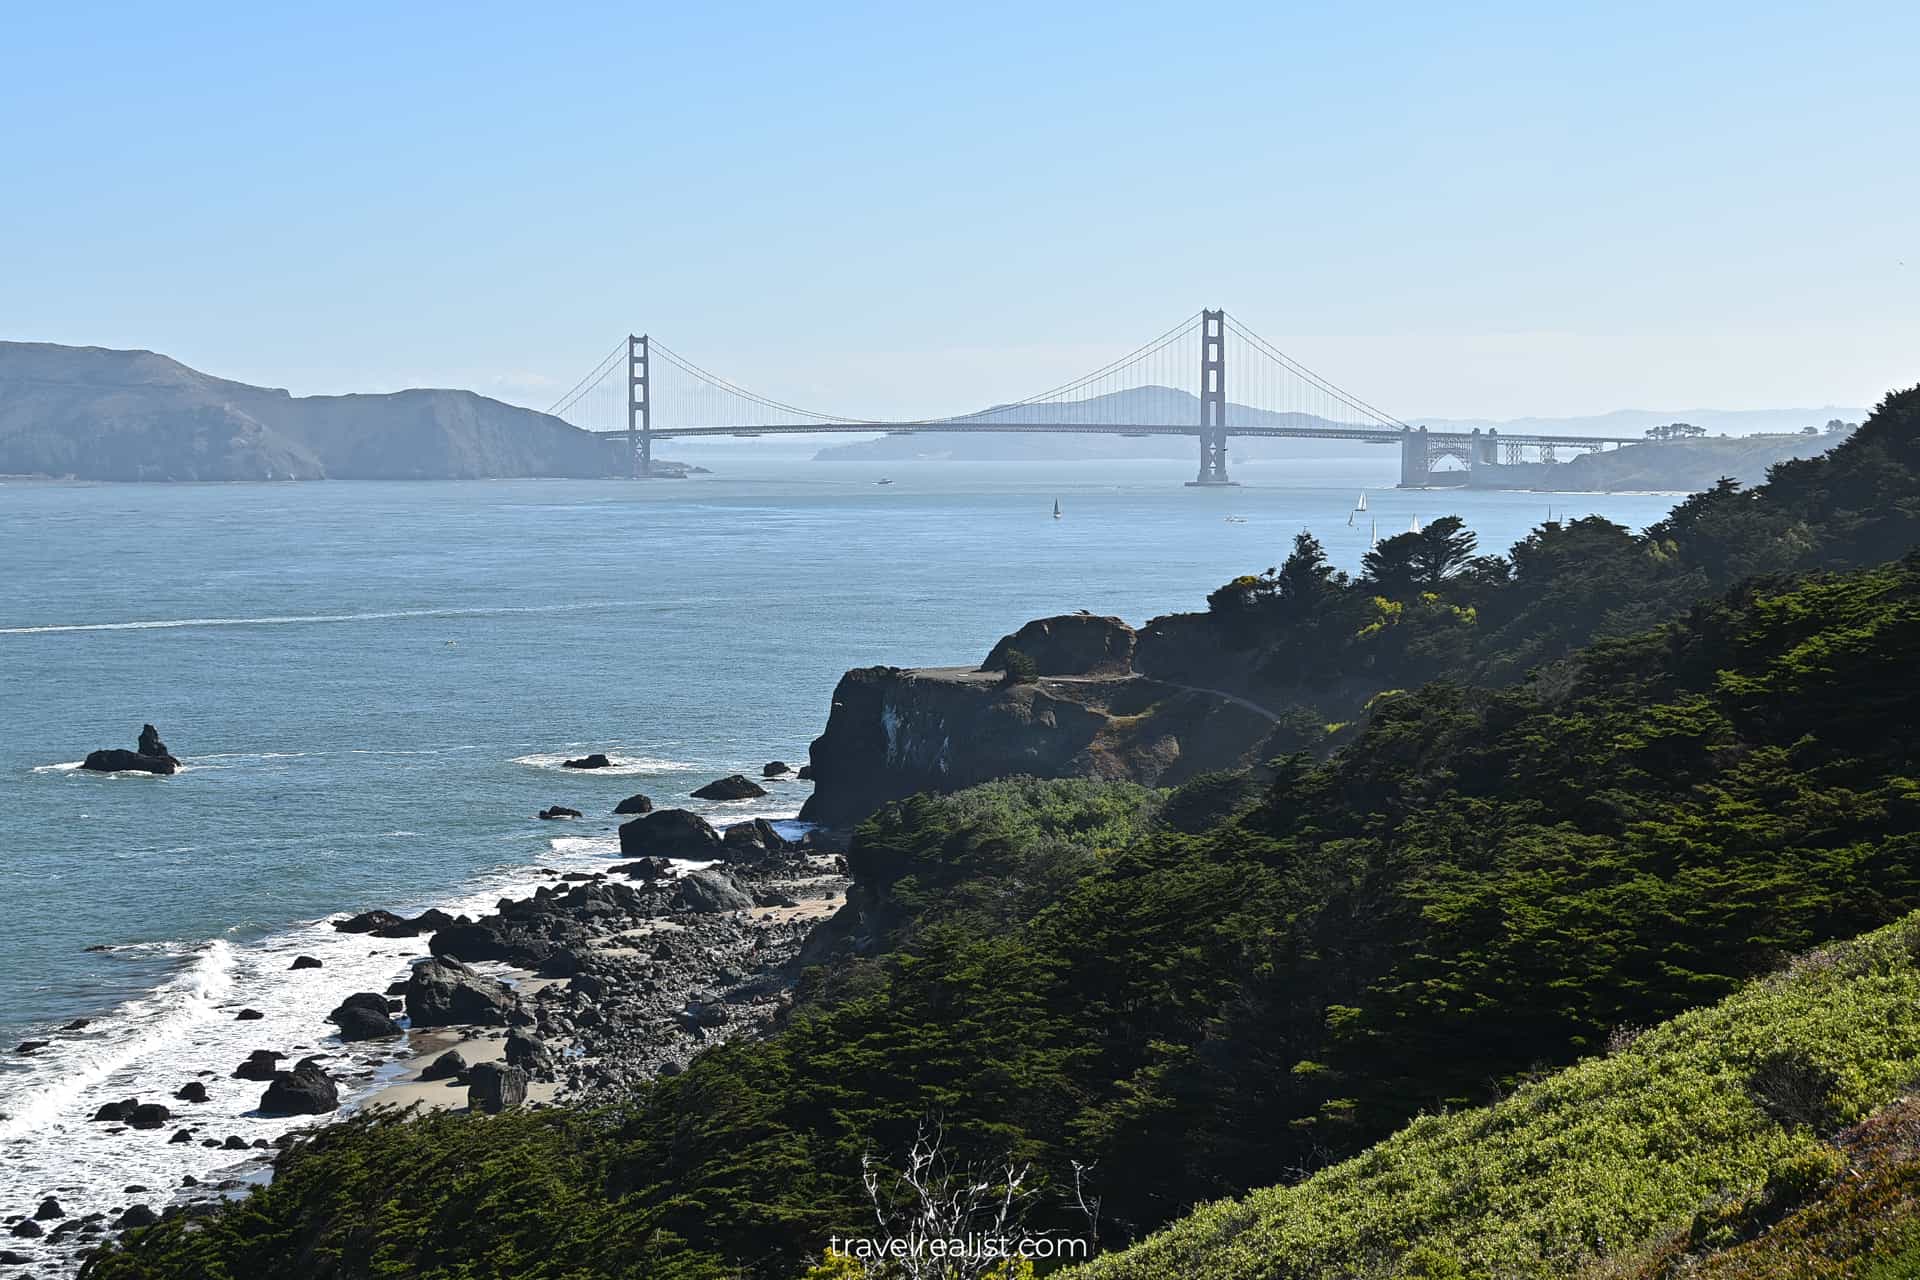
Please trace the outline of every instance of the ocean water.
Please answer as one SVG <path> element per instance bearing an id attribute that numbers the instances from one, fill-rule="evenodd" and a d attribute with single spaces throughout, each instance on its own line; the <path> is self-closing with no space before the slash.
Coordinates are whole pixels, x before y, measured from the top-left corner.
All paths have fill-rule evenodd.
<path id="1" fill-rule="evenodd" d="M 1395 492 L 1393 455 L 1240 465 L 1237 490 L 1186 490 L 1189 463 L 810 463 L 801 453 L 715 452 L 717 474 L 684 481 L 119 486 L 0 482 L 0 982 L 0 1218 L 58 1191 L 85 1210 L 160 1199 L 185 1173 L 206 1178 L 234 1156 L 165 1139 L 182 1122 L 209 1136 L 273 1137 L 289 1124 L 248 1115 L 261 1087 L 226 1078 L 252 1047 L 329 1049 L 324 1014 L 347 993 L 386 986 L 425 942 L 337 935 L 327 917 L 364 908 L 478 907 L 534 883 L 532 867 L 602 866 L 615 846 L 612 804 L 636 790 L 728 820 L 795 813 L 806 785 L 779 783 L 767 799 L 720 807 L 687 800 L 693 786 L 777 758 L 800 764 L 847 666 L 973 662 L 1026 618 L 1083 608 L 1135 621 L 1195 607 L 1224 579 L 1279 563 L 1295 531 L 1311 527 L 1342 566 L 1357 567 L 1372 518 L 1383 536 L 1446 513 L 1464 515 L 1488 549 L 1502 549 L 1548 515 L 1600 513 L 1637 528 L 1665 514 L 1672 496 Z M 158 1131 L 109 1135 L 86 1119 L 103 1101 L 160 1100 L 204 1070 L 215 1101 Z M 128 746 L 149 720 L 187 767 L 172 778 L 90 775 L 73 767 L 90 748 Z M 560 769 L 560 759 L 605 750 L 619 767 L 594 774 Z M 535 811 L 559 802 L 587 812 L 578 823 L 538 822 Z M 363 1088 L 381 1062 L 376 1051 L 342 1064 Z M 1349 528 L 1346 517 L 1362 487 L 1372 510 Z M 55 1042 L 32 1057 L 9 1052 L 27 1038 Z M 322 958 L 321 970 L 287 971 L 300 953 Z M 267 1017 L 237 1024 L 243 1005 Z"/>

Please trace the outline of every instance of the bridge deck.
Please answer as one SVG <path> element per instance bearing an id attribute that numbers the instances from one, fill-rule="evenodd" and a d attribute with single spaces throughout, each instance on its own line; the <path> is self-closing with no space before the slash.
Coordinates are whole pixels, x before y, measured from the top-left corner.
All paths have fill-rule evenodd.
<path id="1" fill-rule="evenodd" d="M 924 423 L 848 422 L 844 423 L 778 424 L 739 426 L 652 427 L 650 434 L 657 439 L 826 433 L 897 434 L 946 433 L 1039 433 L 1200 436 L 1201 427 L 1160 424 L 1073 424 L 1034 422 L 928 422 Z M 1396 430 L 1334 427 L 1318 428 L 1228 425 L 1225 433 L 1232 437 L 1251 437 L 1343 440 L 1382 445 L 1400 445 L 1407 433 Z M 1485 433 L 1429 430 L 1426 435 L 1430 443 L 1462 443 L 1491 438 L 1507 445 L 1591 447 L 1645 443 L 1645 437 Z M 625 437 L 628 433 L 623 429 L 594 432 L 606 437 Z"/>

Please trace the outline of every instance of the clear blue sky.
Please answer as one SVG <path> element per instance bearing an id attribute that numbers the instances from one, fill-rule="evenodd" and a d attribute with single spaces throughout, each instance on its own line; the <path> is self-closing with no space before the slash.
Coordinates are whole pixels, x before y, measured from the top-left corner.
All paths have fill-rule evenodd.
<path id="1" fill-rule="evenodd" d="M 1577 414 L 1611 409 L 1856 404 L 1920 378 L 1920 5 L 1883 4 L 1303 5 L 1223 0 L 1214 4 L 12 5 L 0 41 L 0 337 L 161 349 L 207 371 L 306 392 L 459 384 L 541 407 L 629 330 L 649 330 L 699 362 L 779 397 L 865 414 L 944 412 L 1029 393 L 1121 353 L 1203 306 L 1224 306 L 1308 364 L 1401 415 Z"/>

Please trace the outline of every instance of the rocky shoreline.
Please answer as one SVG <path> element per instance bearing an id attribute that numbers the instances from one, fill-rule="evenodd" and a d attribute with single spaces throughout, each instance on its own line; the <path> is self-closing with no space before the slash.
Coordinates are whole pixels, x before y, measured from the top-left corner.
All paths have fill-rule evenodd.
<path id="1" fill-rule="evenodd" d="M 121 1201 L 104 1207 L 66 1203 L 50 1189 L 34 1213 L 0 1222 L 0 1267 L 9 1275 L 69 1274 L 101 1242 L 122 1231 L 176 1214 L 194 1215 L 271 1177 L 276 1152 L 297 1146 L 311 1126 L 251 1142 L 194 1126 L 193 1106 L 222 1075 L 261 1089 L 259 1115 L 340 1116 L 368 1111 L 598 1104 L 616 1100 L 647 1079 L 678 1073 L 701 1048 L 722 1040 L 761 1033 L 782 1018 L 808 933 L 843 904 L 848 883 L 840 844 L 817 830 L 791 841 L 761 818 L 717 830 L 689 811 L 647 811 L 621 829 L 623 854 L 641 854 L 594 871 L 538 868 L 542 883 L 528 896 L 502 897 L 491 912 L 469 916 L 430 910 L 410 919 L 377 909 L 333 921 L 339 933 L 422 939 L 422 951 L 384 992 L 332 991 L 331 1035 L 311 1043 L 256 1050 L 243 1063 L 214 1064 L 190 1082 L 155 1081 L 153 1096 L 105 1102 L 94 1120 L 113 1129 L 171 1129 L 163 1140 L 234 1151 L 237 1162 L 207 1179 L 184 1178 L 175 1188 L 128 1183 Z M 311 957 L 296 957 L 291 969 L 319 968 Z"/>

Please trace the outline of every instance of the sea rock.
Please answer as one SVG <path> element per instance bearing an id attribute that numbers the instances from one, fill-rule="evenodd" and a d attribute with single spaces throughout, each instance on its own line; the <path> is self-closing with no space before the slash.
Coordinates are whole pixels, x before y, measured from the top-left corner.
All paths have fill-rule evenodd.
<path id="1" fill-rule="evenodd" d="M 405 1034 L 405 1030 L 388 1015 L 386 996 L 374 993 L 355 993 L 329 1014 L 327 1019 L 337 1026 L 342 1040 L 348 1042 L 397 1037 Z"/>
<path id="2" fill-rule="evenodd" d="M 664 858 L 642 858 L 634 862 L 615 865 L 610 868 L 611 872 L 650 882 L 671 877 L 673 873 L 670 862 Z"/>
<path id="3" fill-rule="evenodd" d="M 236 1015 L 236 1021 L 250 1021 L 263 1019 L 265 1015 L 261 1011 L 250 1008 L 242 1008 Z"/>
<path id="4" fill-rule="evenodd" d="M 677 883 L 671 903 L 673 909 L 705 914 L 752 908 L 754 904 L 749 894 L 729 875 L 724 872 L 709 868 L 689 873 Z"/>
<path id="5" fill-rule="evenodd" d="M 62 1026 L 61 1030 L 70 1032 L 80 1030 L 90 1025 L 91 1020 L 86 1018 L 77 1018 Z"/>
<path id="6" fill-rule="evenodd" d="M 261 1112 L 268 1115 L 318 1114 L 335 1110 L 340 1105 L 336 1082 L 311 1057 L 301 1062 L 291 1071 L 277 1074 L 264 1092 L 260 1104 Z"/>
<path id="7" fill-rule="evenodd" d="M 456 918 L 439 909 L 429 908 L 411 919 L 399 918 L 371 930 L 374 936 L 389 938 L 415 937 L 447 927 L 456 922 Z"/>
<path id="8" fill-rule="evenodd" d="M 21 1055 L 31 1055 L 44 1048 L 48 1047 L 50 1042 L 46 1040 L 30 1040 L 22 1042 L 16 1046 L 15 1053 Z"/>
<path id="9" fill-rule="evenodd" d="M 790 768 L 785 762 L 776 760 L 766 763 L 762 769 L 762 776 L 766 778 L 775 778 L 784 776 L 790 772 Z"/>
<path id="10" fill-rule="evenodd" d="M 527 1073 L 519 1067 L 489 1062 L 475 1065 L 468 1072 L 468 1105 L 470 1109 L 493 1114 L 521 1105 L 525 1101 L 528 1081 Z"/>
<path id="11" fill-rule="evenodd" d="M 517 1004 L 516 996 L 501 983 L 479 975 L 458 960 L 441 956 L 417 966 L 409 978 L 405 992 L 406 1006 L 415 1027 L 458 1025 L 506 1025 Z"/>
<path id="12" fill-rule="evenodd" d="M 582 811 L 565 806 L 555 805 L 542 810 L 536 815 L 541 820 L 575 819 L 583 817 Z"/>
<path id="13" fill-rule="evenodd" d="M 811 764 L 800 766 L 795 775 L 798 780 L 809 781 L 813 779 L 813 769 Z"/>
<path id="14" fill-rule="evenodd" d="M 56 1198 L 48 1195 L 40 1204 L 33 1215 L 34 1220 L 45 1221 L 66 1217 L 65 1211 Z"/>
<path id="15" fill-rule="evenodd" d="M 29 1218 L 16 1223 L 10 1230 L 12 1235 L 19 1238 L 36 1239 L 44 1236 L 45 1230 L 36 1222 Z"/>
<path id="16" fill-rule="evenodd" d="M 593 753 L 580 758 L 563 760 L 562 767 L 583 770 L 611 768 L 611 762 L 605 753 Z"/>
<path id="17" fill-rule="evenodd" d="M 114 1224 L 115 1228 L 122 1231 L 141 1227 L 150 1226 L 159 1221 L 159 1215 L 150 1206 L 143 1204 L 135 1204 L 127 1209 Z"/>
<path id="18" fill-rule="evenodd" d="M 314 957 L 305 955 L 295 956 L 290 966 L 290 970 L 317 969 L 323 967 L 322 962 Z"/>
<path id="19" fill-rule="evenodd" d="M 171 775 L 177 771 L 178 762 L 170 757 L 154 757 L 123 749 L 101 749 L 90 752 L 83 760 L 81 768 L 88 771 L 107 772 L 142 772 L 159 775 Z"/>
<path id="20" fill-rule="evenodd" d="M 423 1069 L 419 1078 L 423 1081 L 434 1081 L 461 1077 L 468 1069 L 468 1065 L 463 1056 L 458 1050 L 449 1050 L 433 1060 L 427 1067 Z"/>
<path id="21" fill-rule="evenodd" d="M 619 832 L 621 854 L 625 856 L 649 855 L 690 859 L 709 859 L 717 857 L 721 841 L 719 834 L 704 818 L 685 809 L 668 809 L 651 812 L 621 825 Z"/>
<path id="22" fill-rule="evenodd" d="M 157 1129 L 170 1119 L 172 1114 L 169 1108 L 159 1103 L 143 1103 L 136 1106 L 128 1116 L 127 1121 L 133 1128 L 143 1130 Z"/>
<path id="23" fill-rule="evenodd" d="M 728 827 L 721 838 L 726 857 L 745 860 L 756 860 L 785 852 L 790 845 L 766 819 L 755 819 Z"/>
<path id="24" fill-rule="evenodd" d="M 649 796 L 637 793 L 622 800 L 616 805 L 613 811 L 616 816 L 625 815 L 637 815 L 651 812 L 655 806 Z"/>
<path id="25" fill-rule="evenodd" d="M 140 1105 L 136 1099 L 127 1099 L 122 1101 L 105 1104 L 98 1108 L 92 1120 L 116 1123 L 125 1123 L 129 1121 L 135 1109 Z"/>
<path id="26" fill-rule="evenodd" d="M 287 1055 L 269 1050 L 254 1050 L 249 1056 L 231 1075 L 235 1078 L 256 1081 L 265 1081 L 272 1080 L 278 1072 L 277 1062 Z"/>
<path id="27" fill-rule="evenodd" d="M 343 920 L 334 920 L 333 927 L 339 931 L 353 933 L 370 933 L 379 928 L 402 923 L 403 918 L 389 911 L 377 909 L 360 913 Z"/>
<path id="28" fill-rule="evenodd" d="M 730 801 L 761 797 L 769 794 L 764 788 L 738 773 L 717 780 L 695 790 L 691 794 L 696 798 L 718 801 Z"/>
<path id="29" fill-rule="evenodd" d="M 199 1081 L 191 1081 L 182 1085 L 173 1095 L 175 1100 L 193 1103 L 204 1103 L 208 1101 L 208 1092 L 205 1084 Z"/>
<path id="30" fill-rule="evenodd" d="M 193 1141 L 193 1130 L 189 1128 L 184 1128 L 176 1131 L 169 1139 L 169 1144 L 184 1144 Z"/>

